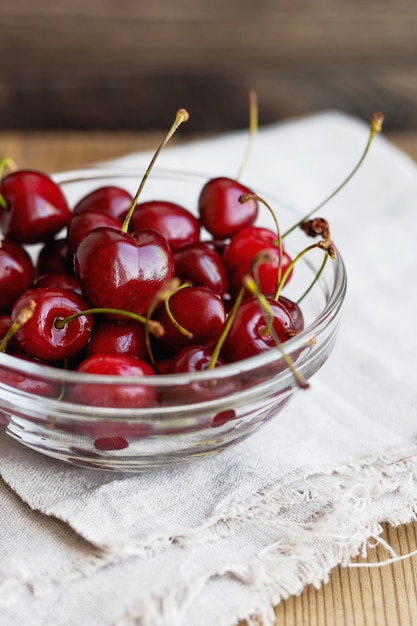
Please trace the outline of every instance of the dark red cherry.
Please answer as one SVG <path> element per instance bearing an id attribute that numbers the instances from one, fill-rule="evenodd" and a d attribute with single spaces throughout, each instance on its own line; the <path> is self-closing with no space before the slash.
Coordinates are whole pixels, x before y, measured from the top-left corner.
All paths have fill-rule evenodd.
<path id="1" fill-rule="evenodd" d="M 18 297 L 33 285 L 35 278 L 35 269 L 30 256 L 20 244 L 5 240 L 0 243 L 0 313 L 9 313 Z"/>
<path id="2" fill-rule="evenodd" d="M 205 184 L 201 191 L 198 203 L 198 207 L 201 223 L 214 238 L 226 239 L 231 237 L 243 228 L 253 224 L 258 214 L 258 202 L 254 199 L 241 203 L 238 199 L 244 194 L 250 194 L 251 190 L 237 181 L 226 177 L 218 177 L 210 180 Z"/>
<path id="3" fill-rule="evenodd" d="M 69 272 L 73 272 L 73 266 L 72 259 L 69 263 L 68 254 L 68 247 L 67 238 L 53 239 L 46 242 L 45 243 L 40 250 L 36 262 L 36 268 L 38 276 L 40 276 L 48 273 L 57 274 Z"/>
<path id="4" fill-rule="evenodd" d="M 92 327 L 92 316 L 83 315 L 59 327 L 59 323 L 65 318 L 73 314 L 81 312 L 87 308 L 85 300 L 78 294 L 72 290 L 53 288 L 37 288 L 26 291 L 16 302 L 11 313 L 13 323 L 19 314 L 33 302 L 35 303 L 34 311 L 32 317 L 16 331 L 16 338 L 24 350 L 31 356 L 48 361 L 58 361 L 78 354 L 85 346 L 90 338 Z"/>
<path id="5" fill-rule="evenodd" d="M 285 296 L 281 295 L 279 297 L 279 301 L 286 309 L 290 315 L 293 325 L 295 330 L 300 331 L 304 330 L 304 317 L 301 308 L 297 303 Z"/>
<path id="6" fill-rule="evenodd" d="M 82 295 L 82 293 L 76 277 L 72 274 L 64 272 L 58 273 L 47 273 L 42 275 L 37 278 L 35 285 L 36 288 L 43 287 L 50 287 L 62 289 L 69 289 L 74 291 Z"/>
<path id="7" fill-rule="evenodd" d="M 84 238 L 78 247 L 74 259 L 74 268 L 84 295 L 94 307 L 118 308 L 145 315 L 157 292 L 173 274 L 174 264 L 171 249 L 166 239 L 155 230 L 145 229 L 128 234 L 116 229 L 101 227 L 93 230 Z"/>
<path id="8" fill-rule="evenodd" d="M 262 251 L 267 253 L 268 259 L 256 264 L 256 276 L 260 291 L 265 294 L 275 294 L 280 255 L 279 248 L 276 244 L 276 233 L 266 228 L 252 226 L 244 229 L 235 235 L 230 241 L 223 255 L 224 264 L 228 275 L 230 292 L 236 296 L 242 285 L 243 277 L 247 274 L 252 272 L 255 260 Z M 281 262 L 281 276 L 285 273 L 291 262 L 290 256 L 283 250 Z"/>
<path id="9" fill-rule="evenodd" d="M 273 348 L 277 349 L 277 345 L 272 333 L 268 332 L 267 322 L 268 318 L 263 312 L 257 299 L 252 296 L 243 301 L 237 312 L 226 338 L 221 351 L 221 357 L 230 362 L 235 362 L 269 350 Z M 279 341 L 283 344 L 288 338 L 290 333 L 294 330 L 291 318 L 285 307 L 271 298 L 267 298 L 273 313 L 273 328 Z"/>
<path id="10" fill-rule="evenodd" d="M 62 229 L 68 225 L 70 214 L 66 199 L 60 187 L 48 176 L 40 172 L 29 170 L 18 170 L 8 175 L 1 181 L 0 192 L 7 204 L 7 209 L 0 212 L 0 226 L 5 238 L 24 244 L 44 242 L 52 238 Z"/>
<path id="11" fill-rule="evenodd" d="M 221 257 L 216 250 L 201 242 L 196 242 L 182 247 L 174 252 L 174 272 L 176 276 L 194 285 L 203 286 L 208 288 L 222 296 L 228 291 L 228 280 L 225 268 Z"/>
<path id="12" fill-rule="evenodd" d="M 208 401 L 218 398 L 228 397 L 229 395 L 238 391 L 241 386 L 240 380 L 228 378 L 218 378 L 214 377 L 213 379 L 192 381 L 187 388 L 186 397 L 186 402 L 197 402 Z M 193 373 L 207 371 L 211 362 L 212 354 L 210 350 L 204 346 L 196 346 L 187 346 L 179 351 L 171 360 L 166 373 L 173 374 Z M 180 388 L 171 387 L 163 391 L 163 400 L 171 404 L 184 403 L 184 392 Z M 216 361 L 215 368 L 223 366 L 225 362 L 219 358 Z"/>
<path id="13" fill-rule="evenodd" d="M 225 312 L 224 305 L 220 297 L 208 288 L 192 286 L 180 289 L 169 298 L 169 307 L 172 316 L 177 323 L 192 334 L 192 338 L 187 337 L 178 330 L 171 320 L 163 302 L 155 311 L 153 318 L 161 323 L 165 331 L 164 335 L 154 342 L 160 344 L 163 349 L 173 354 L 185 347 L 193 344 L 206 346 L 210 348 L 214 346 L 223 328 L 225 320 Z"/>
<path id="14" fill-rule="evenodd" d="M 213 352 L 204 346 L 193 345 L 184 348 L 174 355 L 170 361 L 166 373 L 189 373 L 207 370 L 211 362 Z M 216 359 L 215 367 L 219 367 L 225 363 L 220 359 Z"/>
<path id="15" fill-rule="evenodd" d="M 108 376 L 124 377 L 128 376 L 137 379 L 133 384 L 120 383 L 106 385 L 90 382 L 74 384 L 69 394 L 70 401 L 94 406 L 122 408 L 144 408 L 156 405 L 158 400 L 155 387 L 141 384 L 141 380 L 148 376 L 154 375 L 155 371 L 149 364 L 141 360 L 129 356 L 115 355 L 96 355 L 88 356 L 75 370 L 87 374 L 98 374 Z M 116 424 L 112 432 L 100 433 L 101 435 L 112 436 L 117 435 L 126 436 L 129 426 L 121 424 L 119 430 Z M 96 431 L 95 436 L 100 436 Z"/>
<path id="16" fill-rule="evenodd" d="M 5 337 L 9 330 L 12 324 L 12 321 L 9 314 L 0 314 L 0 341 Z M 6 349 L 4 351 L 10 354 L 16 355 L 17 353 L 21 354 L 24 352 L 21 347 L 19 343 L 13 334 L 10 338 L 7 343 Z"/>
<path id="17" fill-rule="evenodd" d="M 67 241 L 68 247 L 68 255 L 69 263 L 73 263 L 73 257 L 77 249 L 79 244 L 86 236 L 92 230 L 99 227 L 107 227 L 116 229 L 116 230 L 121 228 L 121 222 L 117 219 L 103 213 L 95 213 L 86 211 L 72 216 L 71 220 L 68 227 Z"/>
<path id="18" fill-rule="evenodd" d="M 118 186 L 112 185 L 105 185 L 92 191 L 79 200 L 72 211 L 74 215 L 80 214 L 86 212 L 98 213 L 105 214 L 113 218 L 117 219 L 121 222 L 123 218 L 131 206 L 133 201 L 132 195 L 126 190 Z"/>
<path id="19" fill-rule="evenodd" d="M 134 321 L 129 320 L 123 321 L 118 321 L 100 318 L 97 322 L 95 319 L 94 329 L 90 340 L 86 349 L 86 355 L 91 356 L 94 354 L 112 354 L 132 356 L 147 361 L 149 357 L 145 339 L 145 330 L 144 325 Z"/>
<path id="20" fill-rule="evenodd" d="M 197 219 L 187 209 L 173 202 L 157 200 L 140 203 L 137 205 L 131 218 L 129 228 L 130 232 L 145 228 L 153 228 L 162 234 L 168 241 L 173 250 L 190 243 L 198 241 L 200 230 L 200 225 Z"/>

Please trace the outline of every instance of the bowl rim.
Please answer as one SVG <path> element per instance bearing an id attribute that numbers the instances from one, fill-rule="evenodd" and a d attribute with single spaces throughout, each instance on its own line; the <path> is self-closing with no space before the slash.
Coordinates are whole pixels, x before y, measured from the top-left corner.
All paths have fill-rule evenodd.
<path id="1" fill-rule="evenodd" d="M 272 349 L 237 362 L 227 363 L 218 368 L 198 372 L 177 374 L 158 374 L 141 377 L 140 384 L 146 386 L 168 387 L 174 385 L 185 385 L 199 382 L 217 380 L 243 374 L 268 366 L 282 358 L 282 354 L 278 348 Z M 5 353 L 0 353 L 0 368 L 4 368 L 50 382 L 73 384 L 103 384 L 114 385 L 119 384 L 130 385 L 138 384 L 138 378 L 133 376 L 126 377 L 98 374 L 88 374 L 56 367 L 46 364 L 40 364 Z M 347 276 L 345 264 L 337 246 L 335 246 L 335 257 L 332 261 L 334 282 L 325 306 L 314 320 L 299 333 L 285 342 L 285 353 L 290 353 L 305 348 L 309 339 L 322 333 L 338 314 L 345 298 L 347 286 Z M 98 165 L 82 169 L 58 172 L 50 177 L 59 184 L 68 184 L 90 180 L 123 179 L 130 179 L 134 177 L 140 182 L 140 164 L 136 170 L 115 166 L 111 167 Z M 151 177 L 180 177 L 184 182 L 188 181 L 202 184 L 213 176 L 196 172 L 164 169 L 155 166 Z M 294 214 L 295 220 L 301 213 L 284 203 L 270 192 L 265 192 L 265 196 L 273 196 L 283 209 Z M 276 378 L 283 377 L 291 373 L 286 367 Z"/>

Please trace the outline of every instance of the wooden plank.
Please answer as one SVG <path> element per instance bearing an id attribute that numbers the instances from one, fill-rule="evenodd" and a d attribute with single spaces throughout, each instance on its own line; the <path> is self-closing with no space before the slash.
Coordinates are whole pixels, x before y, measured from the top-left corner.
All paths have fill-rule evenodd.
<path id="1" fill-rule="evenodd" d="M 0 75 L 0 128 L 69 128 L 146 129 L 163 127 L 175 106 L 192 108 L 194 124 L 186 132 L 239 128 L 246 123 L 245 99 L 249 88 L 258 89 L 265 123 L 326 108 L 336 108 L 363 117 L 379 107 L 386 113 L 388 129 L 417 128 L 417 3 L 407 0 L 381 0 L 377 6 L 369 0 L 314 0 L 282 1 L 237 0 L 204 2 L 200 0 L 161 0 L 157 3 L 139 3 L 135 0 L 120 0 L 116 3 L 106 0 L 38 0 L 1 0 Z"/>

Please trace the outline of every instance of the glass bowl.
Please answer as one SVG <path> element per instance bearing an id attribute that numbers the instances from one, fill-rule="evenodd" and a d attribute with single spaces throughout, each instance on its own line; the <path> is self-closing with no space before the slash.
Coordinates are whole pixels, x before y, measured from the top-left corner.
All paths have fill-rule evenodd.
<path id="1" fill-rule="evenodd" d="M 92 406 L 68 401 L 69 392 L 76 386 L 98 390 L 122 384 L 127 394 L 129 387 L 138 385 L 137 379 L 79 373 L 37 364 L 0 353 L 0 425 L 9 436 L 36 451 L 77 466 L 126 472 L 135 472 L 187 462 L 192 462 L 236 444 L 253 433 L 270 419 L 276 418 L 300 387 L 292 372 L 284 363 L 281 352 L 276 348 L 262 354 L 208 371 L 190 374 L 158 375 L 141 378 L 140 385 L 155 394 L 155 404 L 147 408 L 129 408 Z M 301 303 L 306 329 L 285 343 L 285 351 L 293 360 L 300 375 L 307 381 L 316 373 L 329 356 L 335 343 L 346 286 L 346 273 L 342 258 L 336 248 L 336 258 L 325 265 L 325 270 Z M 208 178 L 194 173 L 166 172 L 155 169 L 145 185 L 141 199 L 167 199 L 182 205 L 195 214 L 199 192 Z M 101 185 L 112 184 L 124 187 L 134 195 L 140 180 L 140 172 L 94 169 L 58 174 L 53 178 L 60 183 L 71 207 L 86 193 Z M 312 282 L 323 260 L 323 253 L 303 255 L 283 295 L 297 299 Z M 273 208 L 277 215 L 283 232 L 302 217 L 267 194 L 255 189 Z M 291 253 L 297 253 L 313 241 L 296 228 L 285 240 L 286 249 Z M 257 225 L 273 228 L 270 214 L 261 203 Z M 117 443 L 112 446 L 96 445 L 109 440 Z"/>

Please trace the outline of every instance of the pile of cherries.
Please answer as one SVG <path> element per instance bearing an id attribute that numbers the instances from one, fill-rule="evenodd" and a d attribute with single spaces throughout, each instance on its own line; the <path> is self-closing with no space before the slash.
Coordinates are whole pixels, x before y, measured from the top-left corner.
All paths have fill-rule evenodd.
<path id="1" fill-rule="evenodd" d="M 5 175 L 0 184 L 0 224 L 2 235 L 0 251 L 0 348 L 17 357 L 90 373 L 140 376 L 198 371 L 247 358 L 283 343 L 303 328 L 303 317 L 299 306 L 281 295 L 277 297 L 277 285 L 291 278 L 291 259 L 277 240 L 277 232 L 255 225 L 260 202 L 253 192 L 236 180 L 223 177 L 210 179 L 201 190 L 197 217 L 184 207 L 167 200 L 137 202 L 125 188 L 106 184 L 87 194 L 71 210 L 60 186 L 44 173 L 30 170 L 16 170 Z M 38 257 L 33 260 L 27 248 L 42 243 Z M 211 234 L 205 240 L 201 236 L 202 232 Z"/>

